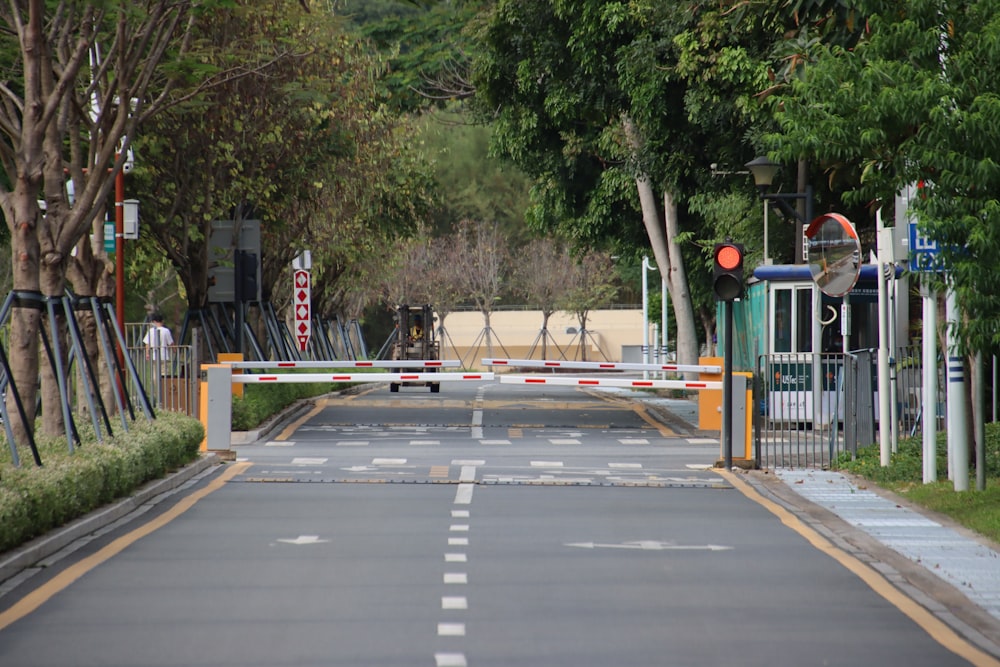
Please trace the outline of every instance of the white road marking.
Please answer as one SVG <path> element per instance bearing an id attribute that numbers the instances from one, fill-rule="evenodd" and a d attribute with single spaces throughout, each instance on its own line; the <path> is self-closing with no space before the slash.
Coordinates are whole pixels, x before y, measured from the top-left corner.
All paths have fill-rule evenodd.
<path id="1" fill-rule="evenodd" d="M 510 445 L 512 441 L 504 439 L 498 439 L 496 440 L 481 440 L 479 441 L 481 445 Z"/>
<path id="2" fill-rule="evenodd" d="M 398 465 L 403 465 L 407 463 L 407 458 L 374 458 L 371 464 L 377 466 L 381 465 L 385 466 Z"/>
<path id="3" fill-rule="evenodd" d="M 640 469 L 643 467 L 641 463 L 609 463 L 608 466 L 611 469 Z"/>
<path id="4" fill-rule="evenodd" d="M 438 623 L 438 636 L 465 636 L 466 632 L 464 623 Z"/>
<path id="5" fill-rule="evenodd" d="M 548 438 L 550 444 L 555 445 L 577 445 L 581 444 L 579 439 L 574 438 Z"/>
<path id="6" fill-rule="evenodd" d="M 711 544 L 701 545 L 678 545 L 667 542 L 648 540 L 619 543 L 596 543 L 592 542 L 570 543 L 565 543 L 564 546 L 591 549 L 599 548 L 616 549 L 629 549 L 658 551 L 669 550 L 728 551 L 734 548 L 730 546 L 716 545 Z"/>
<path id="7" fill-rule="evenodd" d="M 443 577 L 443 583 L 448 584 L 468 584 L 468 577 L 467 573 L 445 573 Z"/>
<path id="8" fill-rule="evenodd" d="M 435 667 L 468 667 L 464 654 L 458 653 L 435 653 Z"/>
<path id="9" fill-rule="evenodd" d="M 445 562 L 467 562 L 467 554 L 463 553 L 445 553 Z"/>
<path id="10" fill-rule="evenodd" d="M 350 441 L 340 441 L 336 442 L 336 446 L 343 447 L 353 447 L 368 446 L 370 443 L 370 441 L 364 440 L 354 440 Z"/>
<path id="11" fill-rule="evenodd" d="M 719 440 L 714 438 L 688 438 L 687 441 L 690 444 L 719 444 Z"/>
<path id="12" fill-rule="evenodd" d="M 292 459 L 292 465 L 321 465 L 325 464 L 329 460 L 326 458 L 297 457 Z"/>
<path id="13" fill-rule="evenodd" d="M 563 467 L 564 463 L 560 461 L 531 461 L 530 463 L 531 467 Z"/>
<path id="14" fill-rule="evenodd" d="M 440 440 L 411 440 L 408 445 L 415 446 L 424 446 L 441 445 Z"/>
<path id="15" fill-rule="evenodd" d="M 475 481 L 476 475 L 476 466 L 462 466 L 460 473 L 459 481 L 465 483 L 470 483 Z"/>
<path id="16" fill-rule="evenodd" d="M 470 530 L 470 526 L 467 524 L 454 524 L 449 527 L 450 532 L 467 532 Z"/>
<path id="17" fill-rule="evenodd" d="M 466 505 L 471 503 L 473 492 L 475 488 L 475 484 L 469 483 L 460 483 L 457 489 L 454 504 Z"/>
<path id="18" fill-rule="evenodd" d="M 451 510 L 451 518 L 469 518 L 470 514 L 469 510 Z"/>
<path id="19" fill-rule="evenodd" d="M 442 599 L 442 609 L 449 610 L 463 610 L 468 609 L 468 605 L 467 598 L 463 596 L 444 596 Z"/>
<path id="20" fill-rule="evenodd" d="M 456 459 L 451 461 L 451 465 L 460 466 L 481 466 L 486 464 L 485 460 L 478 459 L 474 460 L 470 459 Z"/>
<path id="21" fill-rule="evenodd" d="M 623 438 L 618 440 L 619 444 L 632 445 L 645 445 L 649 444 L 649 440 L 645 438 Z"/>
<path id="22" fill-rule="evenodd" d="M 293 441 L 269 441 L 265 443 L 265 447 L 285 447 L 294 446 L 296 443 Z"/>
<path id="23" fill-rule="evenodd" d="M 448 539 L 448 546 L 469 546 L 469 538 L 461 538 L 453 537 Z"/>
<path id="24" fill-rule="evenodd" d="M 294 539 L 280 538 L 276 540 L 278 542 L 300 546 L 301 545 L 327 543 L 331 540 L 324 539 L 320 539 L 318 535 L 301 535 Z"/>

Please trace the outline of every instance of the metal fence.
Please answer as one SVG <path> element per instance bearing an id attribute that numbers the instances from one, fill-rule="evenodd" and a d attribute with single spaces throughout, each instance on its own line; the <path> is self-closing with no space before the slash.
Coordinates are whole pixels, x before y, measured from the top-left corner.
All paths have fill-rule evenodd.
<path id="1" fill-rule="evenodd" d="M 754 393 L 755 413 L 755 448 L 758 465 L 768 468 L 786 467 L 827 468 L 841 454 L 855 455 L 858 448 L 874 444 L 878 436 L 878 410 L 877 356 L 874 350 L 860 350 L 847 354 L 814 354 L 810 353 L 762 355 L 758 360 Z M 922 404 L 922 361 L 919 348 L 900 348 L 890 367 L 890 406 L 896 406 L 893 412 L 895 432 L 901 438 L 919 433 L 925 415 Z M 943 428 L 943 411 L 939 404 L 935 410 L 939 431 Z M 943 382 L 939 371 L 938 385 L 941 396 Z"/>
<path id="2" fill-rule="evenodd" d="M 161 361 L 150 356 L 145 346 L 129 347 L 129 354 L 136 368 L 138 378 L 154 409 L 180 412 L 193 416 L 198 415 L 198 375 L 193 346 L 185 345 L 165 346 L 165 358 Z M 139 388 L 129 376 L 127 388 L 130 396 L 137 396 Z"/>

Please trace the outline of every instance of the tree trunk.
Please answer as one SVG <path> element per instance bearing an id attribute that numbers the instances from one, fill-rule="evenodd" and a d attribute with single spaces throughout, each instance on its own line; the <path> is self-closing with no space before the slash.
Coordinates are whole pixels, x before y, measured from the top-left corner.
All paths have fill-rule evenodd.
<path id="1" fill-rule="evenodd" d="M 661 218 L 659 204 L 652 185 L 647 175 L 641 173 L 636 179 L 643 221 L 661 277 L 666 283 L 674 312 L 677 335 L 675 339 L 677 350 L 677 361 L 682 364 L 696 364 L 698 359 L 698 346 L 693 306 L 680 247 L 676 240 L 678 233 L 677 209 L 674 193 L 665 191 L 663 196 L 665 221 Z M 625 117 L 623 121 L 625 132 L 635 152 L 640 151 L 642 140 L 630 118 Z"/>
<path id="2" fill-rule="evenodd" d="M 37 307 L 14 300 L 10 320 L 10 337 L 8 353 L 12 380 L 15 385 L 25 412 L 25 420 L 22 420 L 15 403 L 13 391 L 6 391 L 7 408 L 16 442 L 25 447 L 29 434 L 33 434 L 38 392 L 38 379 L 39 339 L 41 312 Z M 37 186 L 32 185 L 29 178 L 23 175 L 16 184 L 15 189 L 3 202 L 5 216 L 8 221 L 13 221 L 11 239 L 13 286 L 15 292 L 40 294 L 38 266 L 39 246 L 36 228 L 41 217 L 36 202 Z"/>
<path id="3" fill-rule="evenodd" d="M 61 304 L 55 309 L 56 316 L 54 321 L 55 331 L 52 330 L 52 322 L 46 312 L 44 319 L 43 333 L 49 342 L 53 356 L 51 360 L 43 355 L 40 371 L 42 396 L 42 431 L 45 435 L 57 437 L 65 434 L 67 426 L 63 416 L 63 398 L 54 364 L 59 364 L 65 374 L 68 366 L 68 338 L 64 310 Z M 48 264 L 44 260 L 41 264 L 40 279 L 42 293 L 48 297 L 60 298 L 65 292 L 64 264 L 59 263 Z M 64 374 L 64 379 L 68 384 L 68 377 Z"/>
<path id="4" fill-rule="evenodd" d="M 665 222 L 668 252 L 670 259 L 669 272 L 665 274 L 669 293 L 674 306 L 675 322 L 677 330 L 676 341 L 678 362 L 684 364 L 697 364 L 699 350 L 693 305 L 680 245 L 677 241 L 679 230 L 676 200 L 671 192 L 664 192 L 664 200 Z"/>
<path id="5" fill-rule="evenodd" d="M 114 293 L 114 285 L 113 264 L 106 254 L 95 255 L 89 239 L 85 237 L 77 246 L 77 252 L 70 260 L 67 270 L 67 280 L 76 296 L 83 297 L 111 298 Z M 94 316 L 91 308 L 77 310 L 76 315 L 87 357 L 100 385 L 98 389 L 103 404 L 110 415 L 116 414 L 117 406 L 114 393 L 117 385 L 102 352 L 98 330 L 99 322 Z M 77 378 L 78 385 L 77 396 L 83 396 L 80 392 L 86 391 L 89 386 L 90 378 L 81 383 L 79 372 Z M 103 227 L 103 218 L 94 221 L 94 232 Z M 82 414 L 86 403 L 79 401 L 78 410 Z M 109 336 L 109 343 L 116 348 L 117 344 L 113 336 Z"/>
<path id="6" fill-rule="evenodd" d="M 674 313 L 674 318 L 677 334 L 675 341 L 677 349 L 677 362 L 683 364 L 696 364 L 698 359 L 698 346 L 693 307 L 679 244 L 675 240 L 678 231 L 676 202 L 671 194 L 664 192 L 664 210 L 666 214 L 666 224 L 662 222 L 658 202 L 652 187 L 647 178 L 639 176 L 636 180 L 639 195 L 643 220 L 661 277 L 665 277 L 667 287 Z"/>

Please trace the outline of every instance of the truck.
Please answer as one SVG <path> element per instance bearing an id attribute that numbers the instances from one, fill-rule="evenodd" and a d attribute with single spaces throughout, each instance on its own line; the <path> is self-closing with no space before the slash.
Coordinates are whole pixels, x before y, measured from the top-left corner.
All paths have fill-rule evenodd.
<path id="1" fill-rule="evenodd" d="M 391 341 L 391 360 L 440 360 L 440 347 L 435 335 L 433 324 L 433 309 L 431 305 L 414 306 L 402 305 L 397 307 L 395 317 L 395 328 Z M 440 382 L 391 382 L 389 392 L 398 392 L 400 386 L 429 386 L 431 393 L 438 393 L 440 389 Z M 438 368 L 426 368 L 422 372 L 437 372 Z M 399 372 L 404 369 L 394 369 Z"/>

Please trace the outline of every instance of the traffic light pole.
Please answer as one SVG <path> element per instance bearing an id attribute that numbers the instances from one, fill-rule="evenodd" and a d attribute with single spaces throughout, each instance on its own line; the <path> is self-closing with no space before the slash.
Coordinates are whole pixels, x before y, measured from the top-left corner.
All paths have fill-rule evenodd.
<path id="1" fill-rule="evenodd" d="M 732 384 L 733 348 L 733 300 L 727 300 L 723 302 L 724 316 L 724 338 L 722 392 L 722 427 L 721 434 L 724 456 L 724 470 L 732 470 L 732 460 L 733 444 L 732 440 L 733 426 Z"/>

